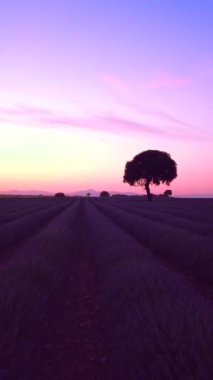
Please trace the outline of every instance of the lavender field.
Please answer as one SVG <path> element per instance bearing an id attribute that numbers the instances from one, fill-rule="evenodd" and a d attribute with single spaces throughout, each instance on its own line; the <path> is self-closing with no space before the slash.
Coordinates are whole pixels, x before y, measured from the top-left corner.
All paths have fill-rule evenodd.
<path id="1" fill-rule="evenodd" d="M 51 198 L 0 198 L 0 380 L 78 379 L 187 380 L 213 380 L 213 307 L 212 303 L 213 265 L 213 199 L 157 199 L 152 202 L 129 197 L 121 198 L 72 198 L 57 199 Z"/>

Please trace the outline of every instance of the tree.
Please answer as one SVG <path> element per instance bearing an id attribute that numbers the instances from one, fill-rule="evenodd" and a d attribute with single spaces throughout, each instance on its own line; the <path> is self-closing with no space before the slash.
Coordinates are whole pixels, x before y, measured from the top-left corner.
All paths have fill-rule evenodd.
<path id="1" fill-rule="evenodd" d="M 105 191 L 103 191 L 100 193 L 100 197 L 109 197 L 110 196 L 109 192 Z"/>
<path id="2" fill-rule="evenodd" d="M 91 193 L 89 192 L 85 195 L 88 197 L 92 196 L 91 195 Z"/>
<path id="3" fill-rule="evenodd" d="M 156 150 L 147 150 L 135 156 L 132 161 L 128 161 L 126 164 L 125 169 L 123 180 L 124 184 L 126 182 L 130 184 L 130 186 L 141 186 L 145 188 L 147 195 L 148 200 L 151 201 L 152 197 L 150 190 L 150 185 L 154 184 L 159 185 L 160 183 L 164 183 L 170 186 L 170 182 L 177 177 L 177 166 L 176 162 L 172 159 L 168 153 Z"/>
<path id="4" fill-rule="evenodd" d="M 172 195 L 172 190 L 168 189 L 164 191 L 164 196 L 168 197 Z"/>
<path id="5" fill-rule="evenodd" d="M 65 195 L 63 192 L 59 192 L 55 194 L 56 199 L 57 198 L 61 198 L 66 196 Z"/>

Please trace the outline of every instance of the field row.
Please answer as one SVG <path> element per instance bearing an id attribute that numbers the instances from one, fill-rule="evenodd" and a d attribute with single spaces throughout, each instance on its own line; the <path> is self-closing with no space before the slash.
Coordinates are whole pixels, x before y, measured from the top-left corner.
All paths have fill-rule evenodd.
<path id="1" fill-rule="evenodd" d="M 128 199 L 119 199 L 109 198 L 107 201 L 112 204 L 115 204 L 116 208 L 119 205 L 128 209 L 134 207 L 135 210 L 146 211 L 153 215 L 157 214 L 162 216 L 167 217 L 171 216 L 176 218 L 179 217 L 184 220 L 187 220 L 200 223 L 213 223 L 213 203 L 212 199 L 174 199 L 170 198 L 165 200 L 155 200 L 152 202 L 148 202 L 143 199 L 135 200 L 130 198 Z"/>
<path id="2" fill-rule="evenodd" d="M 49 342 L 45 339 L 52 317 L 56 312 L 62 291 L 66 291 L 69 282 L 70 270 L 75 252 L 75 235 L 74 228 L 80 203 L 74 202 L 70 207 L 59 205 L 49 214 L 45 214 L 46 225 L 30 238 L 23 240 L 24 229 L 28 226 L 24 222 L 18 230 L 22 239 L 16 248 L 13 247 L 13 256 L 3 263 L 1 267 L 0 288 L 0 332 L 1 336 L 0 347 L 0 378 L 9 380 L 18 379 L 36 379 L 48 378 L 48 368 L 44 368 L 44 362 L 47 352 Z M 31 235 L 38 225 L 39 221 L 32 217 L 33 223 L 30 228 Z M 42 212 L 39 218 L 44 222 Z M 11 240 L 7 242 L 11 244 Z"/>
<path id="3" fill-rule="evenodd" d="M 194 214 L 186 213 L 186 214 L 177 209 L 171 213 L 171 211 L 166 208 L 158 210 L 160 209 L 158 207 L 150 208 L 146 206 L 144 208 L 144 203 L 137 204 L 132 202 L 133 203 L 118 203 L 108 202 L 108 204 L 115 205 L 115 207 L 131 213 L 135 215 L 139 215 L 154 222 L 154 221 L 174 227 L 177 227 L 190 232 L 200 235 L 213 237 L 213 218 L 209 216 L 202 216 L 197 213 L 195 218 Z"/>
<path id="4" fill-rule="evenodd" d="M 58 215 L 72 203 L 76 200 L 68 201 L 67 200 L 62 202 L 57 202 L 44 204 L 41 206 L 37 204 L 33 210 L 28 207 L 27 206 L 24 215 L 18 214 L 23 212 L 19 210 L 16 214 L 17 218 L 13 216 L 11 220 L 6 223 L 0 224 L 0 251 L 1 253 L 0 258 L 0 262 L 3 252 L 9 249 L 13 244 L 18 242 L 23 239 L 25 239 L 32 234 L 36 232 L 36 230 L 41 228 L 44 224 L 49 222 L 52 218 Z"/>
<path id="5" fill-rule="evenodd" d="M 157 257 L 165 259 L 169 263 L 178 270 L 182 270 L 188 274 L 194 276 L 203 282 L 211 284 L 213 283 L 213 259 L 212 255 L 213 239 L 213 235 L 202 236 L 202 235 L 177 226 L 174 219 L 171 224 L 163 222 L 158 219 L 158 214 L 153 214 L 153 218 L 147 217 L 146 213 L 143 210 L 134 212 L 129 205 L 124 209 L 119 206 L 114 205 L 109 202 L 104 202 L 101 200 L 93 200 L 94 204 L 120 226 L 129 234 L 133 235 L 138 241 L 151 250 Z"/>
<path id="6" fill-rule="evenodd" d="M 113 209 L 113 216 L 108 212 L 110 208 L 101 206 L 102 212 L 93 208 L 91 204 L 87 204 L 86 211 L 88 224 L 90 228 L 90 236 L 93 241 L 95 260 L 102 281 L 103 303 L 106 328 L 108 342 L 115 366 L 116 378 L 129 379 L 201 379 L 209 380 L 212 376 L 211 353 L 213 311 L 210 302 L 197 294 L 194 288 L 190 285 L 185 276 L 176 273 L 163 265 L 148 247 L 138 242 L 114 221 L 115 214 Z M 128 225 L 137 224 L 138 220 L 129 220 L 129 214 L 120 214 L 118 209 L 119 218 Z M 146 234 L 151 233 L 150 240 L 154 241 L 156 237 L 147 229 Z"/>
<path id="7" fill-rule="evenodd" d="M 0 198 L 0 225 L 10 222 L 23 217 L 23 216 L 28 215 L 46 208 L 54 206 L 59 202 L 55 199 L 51 197 L 49 197 L 44 198 L 18 198 L 10 199 L 12 200 Z M 68 203 L 68 200 L 63 200 L 59 199 L 60 203 Z"/>

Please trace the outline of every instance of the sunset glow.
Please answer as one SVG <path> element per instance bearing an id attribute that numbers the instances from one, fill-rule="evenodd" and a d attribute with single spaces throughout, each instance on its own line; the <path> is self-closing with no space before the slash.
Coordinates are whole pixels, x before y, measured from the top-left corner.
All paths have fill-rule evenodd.
<path id="1" fill-rule="evenodd" d="M 0 90 L 0 124 L 1 192 L 13 189 L 74 192 L 78 190 L 91 189 L 124 192 L 134 191 L 141 193 L 141 189 L 131 187 L 122 182 L 126 162 L 142 151 L 149 149 L 157 149 L 168 152 L 178 165 L 178 178 L 170 185 L 174 195 L 213 195 L 213 160 L 212 156 L 213 130 L 212 102 L 213 96 L 213 54 L 212 33 L 213 3 L 209 0 L 191 2 L 181 1 L 135 1 L 124 4 L 121 0 L 104 2 L 72 1 L 36 1 L 16 0 L 11 3 L 5 1 L 0 14 L 1 53 Z M 151 189 L 156 193 L 164 192 L 167 186 Z"/>

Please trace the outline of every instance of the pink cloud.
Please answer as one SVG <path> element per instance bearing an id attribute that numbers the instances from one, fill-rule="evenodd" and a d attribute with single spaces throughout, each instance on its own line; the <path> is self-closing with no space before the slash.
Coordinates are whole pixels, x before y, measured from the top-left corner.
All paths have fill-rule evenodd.
<path id="1" fill-rule="evenodd" d="M 120 116 L 110 115 L 93 115 L 86 118 L 76 117 L 56 113 L 50 110 L 35 108 L 24 106 L 18 106 L 20 107 L 4 108 L 0 108 L 0 121 L 5 122 L 19 124 L 31 127 L 60 128 L 60 127 L 73 128 L 80 128 L 95 131 L 115 133 L 131 132 L 133 131 L 140 133 L 145 133 L 159 135 L 167 137 L 184 138 L 189 137 L 189 135 L 186 131 L 182 131 L 173 126 L 167 129 L 164 129 L 158 126 L 140 121 Z M 197 137 L 191 134 L 190 138 Z"/>
<path id="2" fill-rule="evenodd" d="M 37 108 L 31 107 L 21 105 L 17 107 L 18 112 L 24 116 L 28 115 L 31 116 L 36 116 L 47 115 L 51 115 L 51 111 L 46 109 L 41 108 Z"/>
<path id="3" fill-rule="evenodd" d="M 177 77 L 169 75 L 162 75 L 162 76 L 152 82 L 146 84 L 145 87 L 149 89 L 156 89 L 164 87 L 170 87 L 168 88 L 175 87 L 179 87 L 187 84 L 191 81 L 190 80 L 189 78 L 181 77 Z"/>
<path id="4" fill-rule="evenodd" d="M 122 117 L 103 115 L 96 115 L 91 117 L 87 119 L 75 118 L 67 116 L 65 117 L 61 115 L 53 116 L 52 117 L 44 118 L 39 118 L 38 121 L 43 125 L 49 127 L 54 126 L 77 127 L 86 129 L 91 130 L 114 133 L 120 133 L 124 131 L 130 131 L 134 130 L 140 132 L 164 135 L 173 135 L 168 131 L 166 131 L 157 127 L 140 122 L 123 118 Z"/>
<path id="5" fill-rule="evenodd" d="M 157 75 L 153 75 L 154 78 L 153 81 L 148 82 L 141 85 L 138 83 L 133 84 L 133 83 L 130 85 L 125 82 L 119 78 L 113 75 L 107 74 L 102 75 L 102 80 L 110 87 L 121 92 L 139 91 L 142 89 L 151 89 L 170 88 L 174 88 L 184 86 L 188 84 L 192 79 L 191 77 L 182 77 L 177 76 L 167 73 L 163 74 L 165 73 Z"/>
<path id="6" fill-rule="evenodd" d="M 134 130 L 138 132 L 152 133 L 160 135 L 170 135 L 170 132 L 166 131 L 162 129 L 161 128 L 146 124 L 142 122 L 137 121 L 124 118 L 115 116 L 99 116 L 98 119 L 102 125 L 106 126 L 106 128 L 114 129 L 121 132 L 125 130 L 130 130 L 130 131 Z"/>
<path id="7" fill-rule="evenodd" d="M 191 129 L 195 130 L 195 126 L 194 126 L 169 114 L 165 112 L 157 110 L 155 110 L 143 107 L 143 106 L 135 104 L 130 102 L 124 101 L 118 99 L 118 101 L 120 104 L 133 110 L 137 112 L 136 113 L 143 115 L 147 115 L 157 119 L 158 121 L 174 123 L 181 126 L 190 128 Z"/>
<path id="8" fill-rule="evenodd" d="M 36 116 L 46 115 L 50 114 L 50 111 L 45 109 L 31 107 L 25 106 L 16 106 L 8 108 L 4 107 L 0 107 L 0 115 L 8 116 L 11 117 L 16 116 L 20 117 L 24 117 L 24 118 L 28 116 L 33 117 L 33 116 L 38 117 Z"/>
<path id="9" fill-rule="evenodd" d="M 15 115 L 20 116 L 20 111 L 18 109 L 14 108 L 12 108 L 0 107 L 0 113 L 1 117 L 3 114 L 4 118 L 6 116 L 13 116 Z"/>

